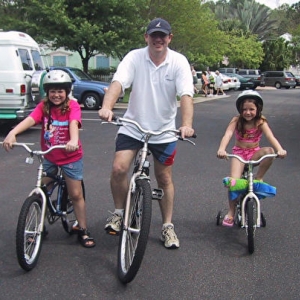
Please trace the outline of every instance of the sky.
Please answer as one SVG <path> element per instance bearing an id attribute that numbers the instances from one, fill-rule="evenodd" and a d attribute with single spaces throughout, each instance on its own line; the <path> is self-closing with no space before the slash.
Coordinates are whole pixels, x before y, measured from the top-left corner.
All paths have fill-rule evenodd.
<path id="1" fill-rule="evenodd" d="M 277 8 L 283 4 L 286 4 L 291 5 L 295 3 L 300 2 L 300 0 L 256 0 L 256 2 L 263 4 L 267 6 L 268 6 L 273 9 Z"/>

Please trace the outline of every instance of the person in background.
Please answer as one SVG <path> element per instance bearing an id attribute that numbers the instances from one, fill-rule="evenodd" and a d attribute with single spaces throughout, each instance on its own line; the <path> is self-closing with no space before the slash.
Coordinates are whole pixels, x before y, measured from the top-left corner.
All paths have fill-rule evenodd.
<path id="1" fill-rule="evenodd" d="M 215 72 L 216 76 L 215 80 L 216 82 L 216 91 L 217 89 L 216 95 L 218 96 L 221 91 L 222 95 L 227 95 L 224 92 L 222 86 L 223 88 L 223 81 L 219 71 L 218 70 Z"/>
<path id="2" fill-rule="evenodd" d="M 190 66 L 187 60 L 183 55 L 172 50 L 168 47 L 173 37 L 170 24 L 165 19 L 157 18 L 149 23 L 144 36 L 147 47 L 130 51 L 124 58 L 119 65 L 110 86 L 105 95 L 102 107 L 99 111 L 99 117 L 104 120 L 111 121 L 113 117 L 113 107 L 120 95 L 127 88 L 132 87 L 127 110 L 123 117 L 135 120 L 144 128 L 152 131 L 163 130 L 167 128 L 176 128 L 175 122 L 177 111 L 177 95 L 180 99 L 181 121 L 180 129 L 182 137 L 190 137 L 195 133 L 192 127 L 193 119 L 193 94 L 194 90 Z M 179 248 L 180 244 L 172 222 L 174 199 L 175 192 L 172 177 L 172 166 L 175 159 L 177 138 L 170 135 L 162 135 L 149 140 L 149 148 L 153 155 L 156 180 L 159 188 L 163 189 L 165 195 L 159 202 L 162 218 L 161 240 L 166 248 Z M 114 234 L 120 232 L 128 186 L 128 173 L 133 160 L 137 152 L 142 146 L 143 135 L 129 126 L 121 126 L 116 137 L 116 149 L 111 176 L 111 188 L 115 206 L 115 210 L 105 226 L 107 233 Z"/>
<path id="3" fill-rule="evenodd" d="M 202 91 L 204 92 L 205 96 L 206 98 L 208 94 L 208 88 L 209 82 L 207 77 L 207 73 L 204 71 L 203 71 L 201 76 L 202 78 L 201 77 L 202 87 Z"/>
<path id="4" fill-rule="evenodd" d="M 198 94 L 199 92 L 199 91 L 196 86 L 196 85 L 198 82 L 198 80 L 196 70 L 195 70 L 193 65 L 191 65 L 191 70 L 193 78 L 194 92 L 194 93 Z"/>

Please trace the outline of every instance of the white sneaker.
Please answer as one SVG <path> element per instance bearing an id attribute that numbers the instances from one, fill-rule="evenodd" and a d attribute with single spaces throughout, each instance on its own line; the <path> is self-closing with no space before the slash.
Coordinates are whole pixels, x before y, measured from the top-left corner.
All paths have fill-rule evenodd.
<path id="1" fill-rule="evenodd" d="M 164 242 L 164 246 L 169 249 L 174 249 L 179 248 L 180 244 L 176 234 L 174 230 L 174 225 L 170 224 L 163 229 L 161 233 L 161 241 Z"/>
<path id="2" fill-rule="evenodd" d="M 117 235 L 121 230 L 122 217 L 115 213 L 113 213 L 112 216 L 111 216 L 107 219 L 108 223 L 106 224 L 104 229 L 106 230 L 108 234 L 113 235 Z"/>

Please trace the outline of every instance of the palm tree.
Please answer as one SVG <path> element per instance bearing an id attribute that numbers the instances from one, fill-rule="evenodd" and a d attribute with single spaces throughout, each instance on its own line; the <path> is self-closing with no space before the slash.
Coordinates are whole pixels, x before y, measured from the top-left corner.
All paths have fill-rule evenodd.
<path id="1" fill-rule="evenodd" d="M 221 1 L 217 3 L 215 11 L 217 19 L 221 20 L 220 28 L 224 27 L 229 24 L 232 26 L 237 26 L 233 29 L 240 29 L 246 34 L 253 34 L 257 35 L 258 40 L 264 40 L 270 31 L 278 27 L 277 20 L 272 20 L 270 17 L 271 13 L 271 9 L 264 5 L 259 4 L 254 0 L 243 0 L 239 1 L 235 0 L 231 0 L 228 4 Z"/>

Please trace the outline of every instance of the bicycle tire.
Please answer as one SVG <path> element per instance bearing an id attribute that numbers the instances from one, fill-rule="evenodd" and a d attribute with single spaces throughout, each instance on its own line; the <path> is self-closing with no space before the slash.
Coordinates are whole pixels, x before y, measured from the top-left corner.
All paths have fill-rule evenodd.
<path id="1" fill-rule="evenodd" d="M 261 211 L 261 227 L 266 227 L 266 219 L 263 213 Z"/>
<path id="2" fill-rule="evenodd" d="M 254 227 L 256 222 L 254 220 L 254 201 L 253 199 L 249 199 L 246 204 L 246 226 L 248 242 L 248 251 L 251 255 L 254 251 L 254 235 L 255 229 Z"/>
<path id="3" fill-rule="evenodd" d="M 121 282 L 125 284 L 131 282 L 135 277 L 139 269 L 146 249 L 150 227 L 152 211 L 152 190 L 149 181 L 146 179 L 136 180 L 136 188 L 134 193 L 132 193 L 131 200 L 131 206 L 129 216 L 129 221 L 130 227 L 139 231 L 136 232 L 125 230 L 123 225 L 120 233 L 118 253 L 118 277 Z"/>
<path id="4" fill-rule="evenodd" d="M 25 200 L 23 204 L 19 215 L 16 233 L 16 248 L 17 256 L 19 264 L 24 270 L 29 271 L 33 269 L 36 265 L 41 251 L 43 236 L 39 230 L 42 211 L 42 207 L 41 200 L 38 195 L 32 195 Z"/>
<path id="5" fill-rule="evenodd" d="M 216 217 L 216 224 L 217 226 L 221 225 L 222 211 L 219 211 Z"/>
<path id="6" fill-rule="evenodd" d="M 79 229 L 78 224 L 78 222 L 75 215 L 73 204 L 69 197 L 66 184 L 65 186 L 64 184 L 64 189 L 62 195 L 62 209 L 65 213 L 64 214 L 61 218 L 62 225 L 65 231 L 71 235 L 71 234 L 75 233 L 77 228 Z M 83 194 L 84 202 L 85 200 L 85 188 L 83 180 L 82 179 L 81 183 Z"/>

